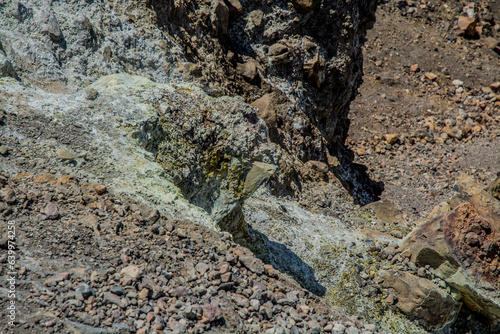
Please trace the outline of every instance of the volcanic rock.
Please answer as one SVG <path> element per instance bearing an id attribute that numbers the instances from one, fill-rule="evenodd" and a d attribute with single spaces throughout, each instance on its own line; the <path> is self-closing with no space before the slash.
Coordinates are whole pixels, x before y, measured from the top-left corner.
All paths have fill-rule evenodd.
<path id="1" fill-rule="evenodd" d="M 411 261 L 418 267 L 430 266 L 438 276 L 459 293 L 465 305 L 471 310 L 487 317 L 493 323 L 500 322 L 500 299 L 483 287 L 491 285 L 498 288 L 498 282 L 496 278 L 500 272 L 499 264 L 500 236 L 500 203 L 484 190 L 469 177 L 462 174 L 456 186 L 457 193 L 450 201 L 451 211 L 426 222 L 408 236 L 404 241 L 401 246 L 403 252 L 409 252 Z"/>

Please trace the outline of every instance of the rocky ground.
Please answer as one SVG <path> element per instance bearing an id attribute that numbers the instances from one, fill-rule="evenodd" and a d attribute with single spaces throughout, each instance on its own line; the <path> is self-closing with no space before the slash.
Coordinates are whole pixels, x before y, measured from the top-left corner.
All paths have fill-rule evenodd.
<path id="1" fill-rule="evenodd" d="M 1 177 L 2 217 L 15 227 L 15 238 L 3 237 L 0 246 L 7 251 L 10 241 L 15 241 L 16 260 L 12 270 L 8 267 L 8 254 L 4 250 L 0 259 L 2 278 L 12 271 L 18 276 L 15 289 L 17 317 L 14 333 L 162 333 L 201 333 L 207 331 L 241 333 L 318 333 L 323 332 L 378 333 L 377 326 L 349 317 L 301 287 L 292 279 L 253 256 L 252 252 L 208 228 L 191 222 L 168 219 L 152 208 L 109 194 L 105 186 L 91 183 L 71 175 L 37 174 L 20 173 L 10 176 L 4 172 Z M 17 149 L 12 147 L 7 159 L 14 163 L 20 163 Z M 0 289 L 2 298 L 7 298 L 9 287 Z M 4 322 L 2 332 L 13 329 Z M 2 308 L 2 319 L 6 319 L 8 310 Z M 47 172 L 58 168 L 47 163 Z M 6 224 L 2 226 L 4 236 L 7 228 Z"/>
<path id="2" fill-rule="evenodd" d="M 355 153 L 357 162 L 367 166 L 370 176 L 384 183 L 385 190 L 382 197 L 394 203 L 414 220 L 426 215 L 434 205 L 446 199 L 459 174 L 464 172 L 474 176 L 485 186 L 492 182 L 500 169 L 500 104 L 499 100 L 500 60 L 498 45 L 500 25 L 500 14 L 497 2 L 491 1 L 474 2 L 466 8 L 469 2 L 433 1 L 385 1 L 378 7 L 376 24 L 368 34 L 368 41 L 365 46 L 364 81 L 359 94 L 351 106 L 350 118 L 351 122 L 348 143 Z M 468 35 L 457 26 L 458 18 L 469 15 L 477 18 L 477 30 Z"/>

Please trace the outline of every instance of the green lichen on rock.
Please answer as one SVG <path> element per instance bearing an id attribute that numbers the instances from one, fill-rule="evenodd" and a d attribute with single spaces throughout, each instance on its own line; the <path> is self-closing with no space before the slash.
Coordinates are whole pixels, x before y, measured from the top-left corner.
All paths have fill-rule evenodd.
<path id="1" fill-rule="evenodd" d="M 95 86 L 101 86 L 120 94 L 130 94 L 138 96 L 144 118 L 119 125 L 144 148 L 153 154 L 155 159 L 163 168 L 188 201 L 206 211 L 220 229 L 230 232 L 236 238 L 247 234 L 242 217 L 242 207 L 244 200 L 248 197 L 276 171 L 279 159 L 276 148 L 269 142 L 266 124 L 257 117 L 256 111 L 240 98 L 232 98 L 225 96 L 218 98 L 210 98 L 198 87 L 184 83 L 175 86 L 155 83 L 147 79 L 128 75 L 120 75 L 102 79 Z M 129 88 L 135 81 L 137 86 Z"/>

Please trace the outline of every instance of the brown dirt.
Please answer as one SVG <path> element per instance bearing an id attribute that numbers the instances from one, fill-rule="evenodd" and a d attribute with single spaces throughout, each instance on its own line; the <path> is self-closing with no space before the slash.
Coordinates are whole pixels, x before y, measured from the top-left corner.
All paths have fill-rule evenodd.
<path id="1" fill-rule="evenodd" d="M 468 38 L 460 35 L 456 25 L 457 20 L 467 2 L 461 1 L 450 3 L 437 0 L 408 2 L 391 0 L 380 5 L 377 14 L 377 22 L 368 35 L 365 47 L 364 82 L 351 106 L 351 126 L 347 143 L 355 154 L 355 161 L 368 167 L 370 176 L 375 180 L 384 182 L 385 190 L 382 197 L 393 202 L 413 219 L 425 216 L 433 206 L 449 197 L 454 183 L 459 174 L 464 172 L 474 176 L 485 186 L 492 182 L 500 168 L 500 103 L 496 101 L 500 96 L 491 90 L 490 85 L 500 80 L 500 57 L 495 51 L 487 47 L 485 42 L 487 37 L 500 38 L 500 5 L 487 1 L 476 4 L 476 16 L 483 31 L 481 35 Z M 397 134 L 400 138 L 392 145 L 387 145 L 386 134 Z M 457 79 L 463 81 L 462 93 L 456 91 L 453 81 Z M 410 67 L 418 63 L 419 71 L 413 72 Z"/>

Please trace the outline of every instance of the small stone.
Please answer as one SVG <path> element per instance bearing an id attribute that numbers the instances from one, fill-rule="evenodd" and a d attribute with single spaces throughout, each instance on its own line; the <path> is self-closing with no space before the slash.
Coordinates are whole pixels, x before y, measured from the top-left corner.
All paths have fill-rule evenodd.
<path id="1" fill-rule="evenodd" d="M 201 262 L 197 264 L 195 268 L 197 272 L 201 275 L 204 275 L 210 268 L 211 267 L 207 264 L 203 262 Z"/>
<path id="2" fill-rule="evenodd" d="M 140 299 L 146 299 L 148 296 L 150 291 L 148 290 L 150 289 L 144 288 L 139 292 L 139 294 L 138 295 Z"/>
<path id="3" fill-rule="evenodd" d="M 0 147 L 0 155 L 5 156 L 9 153 L 10 148 L 8 146 L 2 145 Z"/>
<path id="4" fill-rule="evenodd" d="M 457 24 L 458 28 L 463 31 L 465 35 L 471 37 L 475 35 L 476 34 L 476 30 L 477 22 L 474 18 L 464 17 L 466 16 L 460 16 L 458 19 Z"/>
<path id="5" fill-rule="evenodd" d="M 463 86 L 464 82 L 463 84 L 463 81 L 456 79 L 452 81 L 452 83 L 455 87 L 459 87 Z"/>
<path id="6" fill-rule="evenodd" d="M 123 264 L 127 264 L 129 262 L 129 258 L 126 254 L 122 253 L 121 255 L 120 253 L 120 258 Z"/>
<path id="7" fill-rule="evenodd" d="M 60 218 L 59 210 L 57 205 L 55 203 L 51 202 L 47 204 L 44 210 L 44 213 L 47 218 L 47 219 L 54 220 Z"/>
<path id="8" fill-rule="evenodd" d="M 484 45 L 490 49 L 494 50 L 499 44 L 499 42 L 496 38 L 492 37 L 488 37 L 483 40 Z"/>
<path id="9" fill-rule="evenodd" d="M 110 292 L 105 292 L 103 297 L 104 301 L 108 302 L 113 304 L 120 305 L 121 300 L 120 297 Z"/>
<path id="10" fill-rule="evenodd" d="M 84 299 L 88 299 L 90 296 L 94 295 L 94 292 L 92 288 L 88 285 L 84 283 L 83 283 L 75 290 L 77 293 L 81 293 Z"/>
<path id="11" fill-rule="evenodd" d="M 16 195 L 12 188 L 8 187 L 6 187 L 1 190 L 0 191 L 0 196 L 4 202 L 5 202 L 8 204 L 14 204 L 16 200 Z"/>
<path id="12" fill-rule="evenodd" d="M 496 93 L 500 92 L 500 82 L 496 82 L 492 84 L 491 83 L 490 88 Z"/>
<path id="13" fill-rule="evenodd" d="M 415 73 L 421 70 L 420 69 L 420 68 L 418 64 L 414 64 L 410 66 L 410 71 Z"/>
<path id="14" fill-rule="evenodd" d="M 75 155 L 72 151 L 65 147 L 60 147 L 62 148 L 57 149 L 56 153 L 62 161 L 73 161 L 75 157 Z"/>
<path id="15" fill-rule="evenodd" d="M 207 305 L 203 305 L 203 317 L 202 322 L 206 322 L 207 323 L 215 321 L 220 319 L 224 316 L 223 315 L 222 311 L 218 306 L 210 304 L 205 304 Z"/>
<path id="16" fill-rule="evenodd" d="M 323 329 L 324 331 L 328 333 L 332 332 L 333 328 L 333 324 L 330 323 L 326 325 Z"/>
<path id="17" fill-rule="evenodd" d="M 243 8 L 241 4 L 238 0 L 226 0 L 226 3 L 232 16 L 235 17 L 237 17 L 243 13 Z"/>
<path id="18" fill-rule="evenodd" d="M 393 294 L 389 294 L 386 298 L 385 300 L 387 304 L 392 305 L 394 304 L 395 300 L 394 296 Z"/>
<path id="19" fill-rule="evenodd" d="M 277 121 L 276 111 L 273 106 L 271 94 L 266 94 L 261 97 L 252 103 L 251 106 L 257 109 L 257 114 L 259 118 L 263 119 L 266 124 L 267 128 L 275 128 Z"/>
<path id="20" fill-rule="evenodd" d="M 396 142 L 399 138 L 399 135 L 397 134 L 386 134 L 384 137 L 388 145 L 392 145 L 396 143 Z"/>
<path id="21" fill-rule="evenodd" d="M 251 81 L 255 79 L 258 74 L 259 63 L 255 60 L 251 59 L 246 62 L 242 64 L 238 64 L 237 66 L 237 70 L 247 81 Z"/>
<path id="22" fill-rule="evenodd" d="M 38 22 L 40 26 L 40 31 L 45 34 L 49 36 L 52 41 L 57 42 L 62 41 L 64 37 L 57 20 L 55 15 L 53 14 L 49 8 L 45 7 L 40 11 L 41 15 L 39 17 Z"/>
<path id="23" fill-rule="evenodd" d="M 99 94 L 97 90 L 91 87 L 86 89 L 86 99 L 91 101 L 97 99 L 97 98 Z"/>
<path id="24" fill-rule="evenodd" d="M 426 72 L 425 75 L 426 78 L 431 81 L 435 81 L 437 79 L 437 75 L 431 72 Z"/>
<path id="25" fill-rule="evenodd" d="M 47 285 L 51 285 L 57 283 L 61 281 L 67 280 L 70 278 L 71 274 L 68 272 L 61 272 L 63 273 L 59 273 L 46 280 L 45 283 Z"/>
<path id="26" fill-rule="evenodd" d="M 337 334 L 344 333 L 345 329 L 345 326 L 339 323 L 335 323 L 333 327 L 332 332 L 333 333 Z"/>
<path id="27" fill-rule="evenodd" d="M 101 195 L 107 192 L 107 187 L 103 185 L 99 185 L 95 187 L 94 188 L 94 189 L 96 193 L 96 194 Z"/>
<path id="28" fill-rule="evenodd" d="M 110 290 L 110 292 L 118 296 L 122 296 L 126 294 L 126 293 L 122 287 L 123 286 L 118 285 L 114 285 Z"/>
<path id="29" fill-rule="evenodd" d="M 142 269 L 141 271 L 137 266 L 130 265 L 132 266 L 128 266 L 122 269 L 120 273 L 122 276 L 125 275 L 129 276 L 132 281 L 136 281 L 137 280 L 141 277 L 142 273 Z"/>
<path id="30" fill-rule="evenodd" d="M 358 334 L 360 333 L 359 329 L 358 329 L 355 327 L 348 327 L 345 331 L 346 334 Z"/>
<path id="31" fill-rule="evenodd" d="M 68 305 L 73 306 L 77 308 L 82 306 L 82 302 L 79 300 L 75 299 L 71 299 L 67 301 Z"/>
<path id="32" fill-rule="evenodd" d="M 311 10 L 314 4 L 314 1 L 312 0 L 292 0 L 292 2 L 295 8 L 300 11 L 305 12 L 307 12 Z"/>
<path id="33" fill-rule="evenodd" d="M 180 287 L 176 287 L 171 293 L 173 296 L 178 298 L 181 297 L 187 296 L 189 293 L 188 289 L 182 286 L 178 286 Z"/>
<path id="34" fill-rule="evenodd" d="M 264 14 L 262 10 L 253 10 L 248 16 L 249 26 L 247 26 L 250 30 L 254 28 L 258 28 L 262 26 Z"/>
<path id="35" fill-rule="evenodd" d="M 278 272 L 273 266 L 269 264 L 265 264 L 264 267 L 265 273 L 270 277 L 276 277 L 278 276 Z"/>
<path id="36" fill-rule="evenodd" d="M 240 255 L 238 259 L 245 267 L 253 272 L 258 274 L 260 275 L 264 273 L 264 267 L 262 261 L 252 256 L 246 255 Z"/>
<path id="37" fill-rule="evenodd" d="M 53 319 L 48 321 L 44 323 L 44 326 L 49 328 L 50 327 L 54 327 L 57 321 L 57 319 L 55 318 Z"/>
<path id="38" fill-rule="evenodd" d="M 151 210 L 146 216 L 146 220 L 150 226 L 156 223 L 160 217 L 160 213 L 158 210 L 154 209 L 155 210 Z"/>

